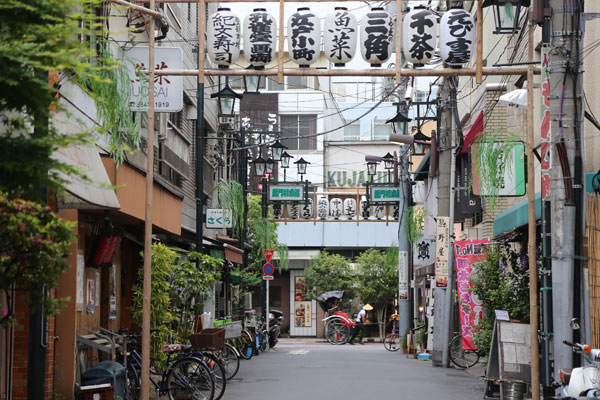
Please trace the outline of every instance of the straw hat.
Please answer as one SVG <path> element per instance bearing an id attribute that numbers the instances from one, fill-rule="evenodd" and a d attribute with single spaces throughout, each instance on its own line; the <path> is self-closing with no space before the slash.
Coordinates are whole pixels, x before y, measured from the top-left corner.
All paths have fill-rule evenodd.
<path id="1" fill-rule="evenodd" d="M 367 304 L 363 306 L 362 309 L 365 309 L 363 310 L 369 311 L 373 310 L 373 306 L 369 305 L 371 304 Z"/>

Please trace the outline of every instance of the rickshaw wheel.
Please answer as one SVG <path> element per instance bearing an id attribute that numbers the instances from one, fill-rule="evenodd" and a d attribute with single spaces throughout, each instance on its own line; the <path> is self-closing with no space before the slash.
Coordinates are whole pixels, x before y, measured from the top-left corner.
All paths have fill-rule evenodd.
<path id="1" fill-rule="evenodd" d="M 325 336 L 329 343 L 336 345 L 341 345 L 347 342 L 350 336 L 350 328 L 347 324 L 343 323 L 341 319 L 333 319 L 328 321 L 325 329 Z"/>

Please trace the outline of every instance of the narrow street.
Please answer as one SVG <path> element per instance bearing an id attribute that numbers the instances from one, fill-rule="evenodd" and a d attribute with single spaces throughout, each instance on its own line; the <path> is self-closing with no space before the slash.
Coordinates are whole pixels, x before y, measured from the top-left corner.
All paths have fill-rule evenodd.
<path id="1" fill-rule="evenodd" d="M 283 399 L 287 400 L 318 399 L 356 400 L 361 399 L 431 399 L 460 400 L 481 399 L 483 394 L 483 385 L 482 380 L 465 371 L 442 368 L 433 368 L 430 363 L 407 358 L 403 353 L 386 351 L 380 343 L 361 345 L 334 346 L 320 342 L 289 339 L 284 339 L 272 351 L 242 362 L 238 373 L 227 386 L 223 400 L 236 400 Z"/>

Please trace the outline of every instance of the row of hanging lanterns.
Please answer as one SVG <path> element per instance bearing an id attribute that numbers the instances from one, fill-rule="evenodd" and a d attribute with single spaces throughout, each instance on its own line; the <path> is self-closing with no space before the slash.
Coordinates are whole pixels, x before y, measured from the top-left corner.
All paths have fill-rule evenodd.
<path id="1" fill-rule="evenodd" d="M 391 205 L 386 209 L 386 205 L 379 205 L 369 206 L 364 195 L 359 202 L 360 209 L 357 211 L 357 203 L 355 199 L 351 198 L 345 198 L 347 199 L 319 197 L 317 201 L 316 218 L 323 219 L 333 218 L 334 219 L 356 219 L 356 212 L 360 212 L 360 217 L 368 219 L 368 218 L 383 219 L 387 215 L 391 218 L 397 220 L 399 215 L 399 206 L 396 204 Z M 286 207 L 287 211 L 287 217 L 291 219 L 304 219 L 313 218 L 314 209 L 312 199 L 308 199 L 307 203 L 288 204 Z M 273 216 L 277 219 L 284 218 L 284 208 L 282 203 L 276 203 L 271 206 Z"/>
<path id="2" fill-rule="evenodd" d="M 379 67 L 390 58 L 394 50 L 395 32 L 395 19 L 382 8 L 373 8 L 361 20 L 361 26 L 359 32 L 356 17 L 344 7 L 336 7 L 334 11 L 325 17 L 323 39 L 324 54 L 336 67 L 342 67 L 354 57 L 358 40 L 362 58 L 373 67 Z M 458 7 L 444 13 L 440 22 L 440 54 L 443 62 L 450 67 L 460 67 L 470 61 L 475 43 L 475 26 L 473 18 L 467 11 Z M 417 6 L 405 15 L 402 26 L 402 47 L 405 58 L 416 67 L 422 66 L 431 60 L 435 53 L 437 38 L 437 17 L 424 6 Z M 226 68 L 237 61 L 240 53 L 241 31 L 240 20 L 227 8 L 219 8 L 209 19 L 207 30 L 207 51 L 210 59 L 221 68 Z M 319 59 L 321 45 L 321 19 L 307 7 L 300 7 L 288 20 L 288 52 L 291 59 L 301 67 L 308 67 Z M 244 19 L 243 39 L 245 55 L 252 67 L 259 70 L 275 59 L 277 32 L 277 21 L 263 8 L 257 8 Z"/>

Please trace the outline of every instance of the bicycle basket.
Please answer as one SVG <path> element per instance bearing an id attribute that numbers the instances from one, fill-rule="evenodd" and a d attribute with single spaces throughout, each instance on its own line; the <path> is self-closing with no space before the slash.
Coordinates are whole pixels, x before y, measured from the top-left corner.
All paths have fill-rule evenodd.
<path id="1" fill-rule="evenodd" d="M 199 333 L 190 335 L 190 340 L 192 347 L 193 351 L 211 350 L 223 348 L 225 343 L 225 328 L 209 328 L 207 329 L 202 329 Z"/>

